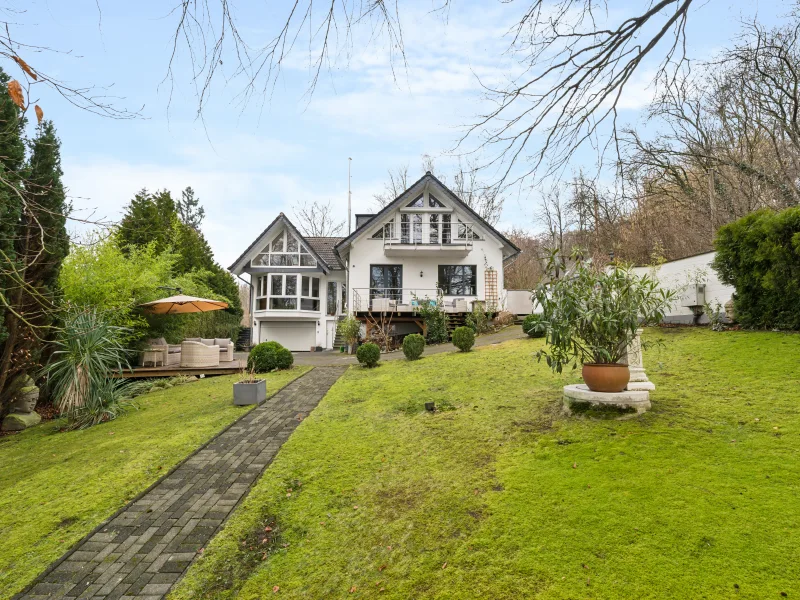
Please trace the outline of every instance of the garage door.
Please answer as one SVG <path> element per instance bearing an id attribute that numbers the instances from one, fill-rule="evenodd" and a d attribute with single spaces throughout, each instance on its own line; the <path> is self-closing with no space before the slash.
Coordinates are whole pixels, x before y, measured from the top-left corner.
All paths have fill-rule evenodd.
<path id="1" fill-rule="evenodd" d="M 312 346 L 315 346 L 316 340 L 316 332 L 315 323 L 299 321 L 300 322 L 262 322 L 260 326 L 260 341 L 276 341 L 285 347 L 292 351 L 309 351 Z"/>

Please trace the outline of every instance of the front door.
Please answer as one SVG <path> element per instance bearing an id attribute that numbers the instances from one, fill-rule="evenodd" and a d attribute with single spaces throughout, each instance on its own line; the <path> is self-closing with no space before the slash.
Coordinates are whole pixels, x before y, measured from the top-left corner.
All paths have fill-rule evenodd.
<path id="1" fill-rule="evenodd" d="M 402 298 L 402 265 L 370 265 L 370 298 L 390 298 L 400 301 Z"/>

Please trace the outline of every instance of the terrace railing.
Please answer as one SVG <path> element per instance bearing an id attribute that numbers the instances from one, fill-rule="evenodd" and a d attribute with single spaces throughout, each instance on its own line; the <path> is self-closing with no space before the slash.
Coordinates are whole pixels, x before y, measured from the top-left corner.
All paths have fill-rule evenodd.
<path id="1" fill-rule="evenodd" d="M 435 304 L 439 301 L 440 290 L 436 288 L 408 288 L 386 287 L 375 287 L 371 288 L 353 288 L 353 311 L 358 312 L 417 312 L 424 303 Z M 445 312 L 467 312 L 471 310 L 472 298 L 450 298 L 442 301 Z"/>

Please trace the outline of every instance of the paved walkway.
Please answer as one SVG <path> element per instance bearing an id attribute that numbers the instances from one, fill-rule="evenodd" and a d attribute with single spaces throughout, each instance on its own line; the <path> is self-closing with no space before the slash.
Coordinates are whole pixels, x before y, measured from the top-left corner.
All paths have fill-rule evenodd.
<path id="1" fill-rule="evenodd" d="M 329 366 L 339 366 L 357 363 L 356 356 L 344 354 L 338 351 L 325 351 L 321 352 L 297 352 L 293 353 L 296 365 Z M 519 325 L 514 325 L 492 334 L 488 334 L 476 337 L 476 346 L 483 346 L 495 344 L 514 339 L 526 337 Z M 449 343 L 430 346 L 426 346 L 424 355 L 428 355 L 456 351 L 455 345 Z M 394 352 L 381 354 L 381 360 L 391 360 L 404 359 L 403 351 L 399 350 Z M 249 355 L 244 352 L 240 353 L 236 352 L 235 357 L 246 360 Z"/>
<path id="2" fill-rule="evenodd" d="M 46 571 L 26 593 L 17 597 L 27 599 L 60 598 L 86 598 L 156 600 L 163 597 L 189 566 L 200 548 L 204 547 L 272 460 L 280 447 L 303 418 L 312 410 L 344 371 L 344 367 L 320 367 L 313 370 L 290 384 L 260 406 L 249 412 L 100 528 L 81 542 Z"/>

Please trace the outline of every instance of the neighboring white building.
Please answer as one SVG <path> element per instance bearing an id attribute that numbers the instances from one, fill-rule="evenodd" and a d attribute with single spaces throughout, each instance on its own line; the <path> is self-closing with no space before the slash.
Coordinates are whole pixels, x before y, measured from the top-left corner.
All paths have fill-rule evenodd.
<path id="1" fill-rule="evenodd" d="M 655 267 L 634 267 L 634 272 L 639 275 L 651 273 L 656 277 L 662 286 L 677 291 L 679 299 L 674 303 L 671 311 L 666 315 L 665 321 L 676 323 L 693 323 L 694 311 L 688 306 L 702 300 L 714 306 L 718 303 L 724 308 L 726 303 L 731 299 L 735 289 L 722 283 L 711 265 L 716 253 L 709 252 L 687 257 L 667 262 Z M 698 285 L 703 287 L 698 291 L 704 296 L 698 300 L 694 300 Z M 700 322 L 708 322 L 707 316 L 703 315 Z"/>
<path id="2" fill-rule="evenodd" d="M 274 339 L 293 351 L 334 347 L 336 321 L 349 311 L 365 323 L 376 315 L 391 315 L 394 331 L 399 334 L 420 330 L 421 321 L 415 309 L 422 301 L 435 301 L 441 289 L 446 310 L 453 314 L 456 321 L 477 302 L 496 309 L 502 303 L 504 265 L 521 250 L 474 212 L 429 172 L 376 215 L 356 215 L 356 230 L 346 238 L 304 238 L 282 212 L 229 269 L 236 275 L 249 274 L 251 279 L 253 344 Z"/>

